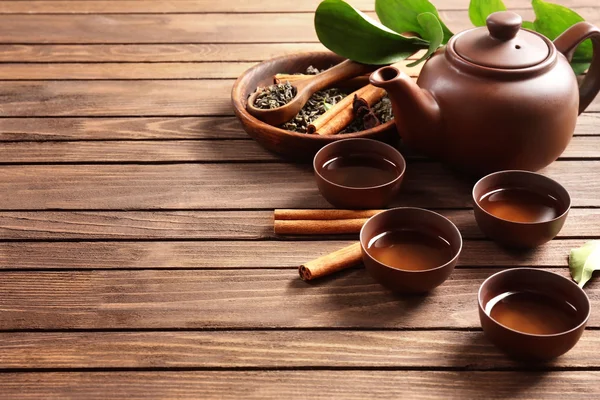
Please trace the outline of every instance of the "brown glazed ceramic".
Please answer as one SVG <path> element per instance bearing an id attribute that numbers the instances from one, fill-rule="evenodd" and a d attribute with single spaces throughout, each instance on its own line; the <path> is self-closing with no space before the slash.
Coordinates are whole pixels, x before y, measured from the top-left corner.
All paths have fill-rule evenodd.
<path id="1" fill-rule="evenodd" d="M 273 109 L 262 109 L 254 107 L 254 101 L 259 92 L 254 92 L 248 99 L 246 108 L 248 112 L 260 120 L 272 125 L 278 126 L 294 118 L 314 93 L 318 91 L 332 86 L 336 83 L 373 71 L 377 67 L 357 63 L 350 60 L 346 60 L 331 68 L 315 76 L 292 84 L 296 89 L 296 94 L 290 102 L 280 107 Z"/>
<path id="2" fill-rule="evenodd" d="M 550 164 L 564 151 L 572 136 L 578 115 L 586 109 L 600 89 L 600 30 L 585 21 L 573 26 L 552 42 L 540 34 L 520 28 L 522 20 L 516 13 L 500 12 L 488 16 L 487 26 L 464 31 L 452 37 L 445 48 L 438 50 L 424 66 L 416 84 L 404 73 L 394 66 L 384 67 L 372 74 L 370 80 L 373 85 L 385 88 L 391 97 L 398 132 L 407 145 L 433 157 L 438 158 L 467 173 L 480 176 L 497 170 L 516 169 L 536 171 Z M 568 61 L 577 45 L 587 38 L 593 41 L 594 55 L 592 65 L 580 88 Z"/>
<path id="3" fill-rule="evenodd" d="M 475 185 L 472 192 L 474 207 L 474 212 L 477 223 L 482 232 L 495 241 L 505 246 L 521 248 L 533 248 L 549 241 L 556 237 L 564 224 L 571 206 L 570 196 L 565 188 L 557 182 L 543 175 L 527 171 L 500 171 L 486 176 L 479 180 Z M 549 195 L 555 198 L 562 208 L 559 216 L 549 221 L 529 223 L 509 221 L 497 217 L 483 209 L 480 205 L 481 198 L 486 194 L 494 190 L 502 188 L 506 189 L 524 188 L 544 196 Z"/>
<path id="4" fill-rule="evenodd" d="M 250 114 L 246 109 L 247 99 L 257 88 L 272 85 L 274 75 L 278 73 L 294 73 L 305 72 L 307 67 L 311 65 L 322 70 L 345 60 L 341 57 L 329 52 L 307 52 L 275 58 L 261 63 L 249 69 L 240 76 L 235 83 L 232 90 L 232 102 L 235 113 L 247 133 L 264 147 L 289 159 L 299 161 L 310 161 L 318 150 L 327 144 L 341 139 L 352 138 L 368 138 L 390 142 L 396 140 L 395 126 L 393 120 L 373 128 L 359 132 L 331 136 L 313 135 L 291 132 L 265 123 Z M 349 90 L 355 90 L 359 87 L 348 87 Z"/>
<path id="5" fill-rule="evenodd" d="M 427 210 L 418 208 L 402 207 L 384 211 L 370 218 L 363 226 L 360 233 L 360 239 L 363 262 L 367 271 L 373 278 L 386 287 L 394 291 L 404 293 L 423 293 L 431 290 L 443 283 L 450 275 L 455 267 L 462 249 L 462 238 L 458 229 L 451 221 L 437 213 Z M 402 270 L 388 266 L 380 262 L 371 256 L 367 250 L 369 242 L 373 237 L 390 230 L 397 230 L 403 228 L 418 230 L 440 236 L 450 243 L 454 256 L 448 263 L 432 269 L 419 271 L 411 270 Z"/>
<path id="6" fill-rule="evenodd" d="M 384 207 L 392 201 L 400 188 L 406 168 L 405 160 L 398 150 L 387 144 L 372 139 L 344 139 L 329 144 L 322 148 L 314 157 L 313 166 L 315 173 L 315 178 L 320 192 L 326 200 L 337 208 L 348 209 L 375 209 Z M 390 161 L 396 165 L 398 176 L 393 180 L 383 185 L 360 188 L 339 185 L 326 179 L 321 173 L 322 167 L 326 162 L 336 157 L 352 155 L 352 154 L 369 155 L 377 156 Z"/>
<path id="7" fill-rule="evenodd" d="M 479 314 L 482 327 L 485 334 L 491 342 L 514 358 L 526 360 L 539 361 L 548 360 L 559 356 L 570 350 L 578 341 L 583 333 L 590 314 L 590 302 L 585 292 L 570 280 L 557 274 L 545 270 L 529 268 L 518 268 L 501 271 L 489 277 L 481 286 L 478 294 Z M 520 332 L 502 325 L 489 316 L 485 311 L 485 307 L 490 300 L 501 294 L 511 291 L 532 291 L 544 294 L 558 300 L 566 300 L 577 309 L 577 317 L 580 322 L 575 328 L 561 333 L 548 335 L 540 335 Z"/>

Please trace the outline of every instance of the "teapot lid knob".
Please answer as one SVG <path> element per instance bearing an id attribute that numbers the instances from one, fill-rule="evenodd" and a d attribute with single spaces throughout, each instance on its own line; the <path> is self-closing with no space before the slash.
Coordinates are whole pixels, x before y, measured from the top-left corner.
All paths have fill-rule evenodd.
<path id="1" fill-rule="evenodd" d="M 486 23 L 489 33 L 494 38 L 503 41 L 507 41 L 515 38 L 521 27 L 522 23 L 522 17 L 514 12 L 506 11 L 499 12 L 495 12 L 488 16 Z"/>

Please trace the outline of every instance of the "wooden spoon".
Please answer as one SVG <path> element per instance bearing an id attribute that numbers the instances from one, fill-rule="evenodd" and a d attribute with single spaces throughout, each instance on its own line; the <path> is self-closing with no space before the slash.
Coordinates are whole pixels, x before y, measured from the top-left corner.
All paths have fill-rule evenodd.
<path id="1" fill-rule="evenodd" d="M 296 95 L 290 102 L 280 107 L 272 109 L 261 109 L 254 106 L 256 97 L 259 93 L 258 89 L 248 99 L 246 107 L 247 111 L 255 117 L 262 121 L 274 126 L 278 126 L 290 120 L 295 117 L 312 95 L 316 92 L 332 86 L 335 83 L 349 79 L 376 70 L 377 66 L 361 64 L 350 60 L 346 60 L 335 66 L 313 77 L 298 81 L 293 84 L 296 89 Z"/>

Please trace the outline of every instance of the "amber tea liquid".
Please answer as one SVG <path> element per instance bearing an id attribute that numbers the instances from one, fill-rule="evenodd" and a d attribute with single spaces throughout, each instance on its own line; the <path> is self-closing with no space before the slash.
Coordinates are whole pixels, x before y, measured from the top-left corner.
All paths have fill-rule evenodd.
<path id="1" fill-rule="evenodd" d="M 380 262 L 394 268 L 405 270 L 426 270 L 438 267 L 444 265 L 452 259 L 454 255 L 451 247 L 448 241 L 438 236 L 414 230 L 395 230 L 386 232 L 376 236 L 370 240 L 367 250 L 371 256 Z"/>
<path id="2" fill-rule="evenodd" d="M 541 293 L 524 291 L 525 292 L 506 292 L 489 301 L 485 308 L 486 313 L 493 319 L 503 325 L 516 331 L 533 334 L 556 334 L 570 330 L 578 325 L 577 309 L 566 301 L 562 301 Z"/>
<path id="3" fill-rule="evenodd" d="M 533 223 L 549 221 L 558 217 L 562 214 L 563 208 L 559 201 L 555 198 L 549 195 L 544 195 L 522 188 L 512 188 L 508 189 L 497 189 L 486 194 L 480 199 L 479 204 L 483 209 L 499 218 L 515 222 Z"/>
<path id="4" fill-rule="evenodd" d="M 329 181 L 343 186 L 359 188 L 363 188 L 377 186 L 386 184 L 398 178 L 399 174 L 398 167 L 392 162 L 382 157 L 371 155 L 354 154 L 352 155 L 336 157 L 325 162 L 320 171 L 321 175 Z"/>

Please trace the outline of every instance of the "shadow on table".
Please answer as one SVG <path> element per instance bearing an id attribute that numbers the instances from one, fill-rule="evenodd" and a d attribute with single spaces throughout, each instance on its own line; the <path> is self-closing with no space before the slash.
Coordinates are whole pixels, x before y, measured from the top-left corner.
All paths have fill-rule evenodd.
<path id="1" fill-rule="evenodd" d="M 427 300 L 428 295 L 402 295 L 396 294 L 386 289 L 369 276 L 365 269 L 361 266 L 346 270 L 309 282 L 304 282 L 299 279 L 290 281 L 288 285 L 288 291 L 301 291 L 306 295 L 311 308 L 316 307 L 327 317 L 328 326 L 335 327 L 388 328 L 396 328 L 413 327 L 418 325 L 418 311 Z"/>
<path id="2" fill-rule="evenodd" d="M 482 330 L 468 335 L 469 340 L 455 347 L 452 358 L 449 363 L 452 367 L 460 370 L 467 369 L 458 375 L 457 384 L 463 384 L 468 387 L 469 395 L 475 398 L 499 398 L 506 399 L 521 398 L 524 392 L 530 392 L 534 394 L 537 387 L 547 378 L 550 371 L 544 370 L 550 367 L 552 363 L 532 363 L 516 361 L 499 350 L 487 339 Z M 471 375 L 486 373 L 482 371 L 490 371 L 490 379 L 471 379 Z M 503 374 L 510 375 L 511 381 L 502 378 Z"/>

